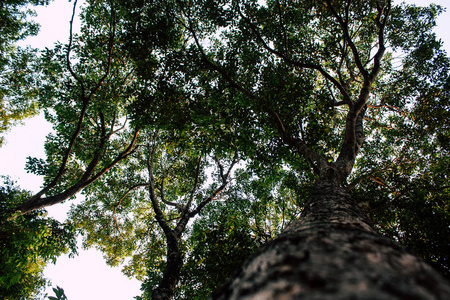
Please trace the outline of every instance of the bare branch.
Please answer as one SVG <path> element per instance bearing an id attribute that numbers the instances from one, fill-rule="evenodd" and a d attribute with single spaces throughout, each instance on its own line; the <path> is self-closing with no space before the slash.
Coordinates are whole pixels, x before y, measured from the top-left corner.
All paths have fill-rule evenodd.
<path id="1" fill-rule="evenodd" d="M 381 66 L 381 59 L 385 51 L 385 47 L 384 32 L 388 18 L 390 14 L 391 6 L 391 1 L 387 0 L 387 4 L 381 7 L 377 1 L 377 9 L 378 13 L 376 18 L 376 22 L 379 30 L 378 33 L 378 50 L 374 57 L 374 66 L 370 74 L 370 80 L 373 81 L 378 74 Z"/>
<path id="2" fill-rule="evenodd" d="M 124 129 L 125 129 L 126 125 L 128 121 L 128 115 L 125 119 L 125 120 L 122 126 L 114 130 L 113 125 L 114 127 L 114 122 L 112 122 L 111 126 L 111 130 L 110 135 L 113 135 Z"/>
<path id="3" fill-rule="evenodd" d="M 174 231 L 176 236 L 180 236 L 184 229 L 190 219 L 194 217 L 208 204 L 212 201 L 225 189 L 229 182 L 228 178 L 232 170 L 237 162 L 237 153 L 235 153 L 235 156 L 228 169 L 224 174 L 223 171 L 223 166 L 216 160 L 223 175 L 222 180 L 222 184 L 217 188 L 207 197 L 202 201 L 198 205 L 194 210 L 189 212 L 188 207 L 185 210 L 183 214 Z"/>
<path id="4" fill-rule="evenodd" d="M 115 215 L 113 214 L 111 217 L 111 219 L 113 219 L 115 223 L 117 229 L 120 234 L 121 232 L 120 227 L 118 223 L 118 221 Z"/>
<path id="5" fill-rule="evenodd" d="M 137 130 L 134 135 L 133 139 L 125 150 L 120 153 L 113 161 L 97 173 L 92 176 L 93 172 L 99 161 L 100 157 L 99 151 L 94 157 L 80 179 L 73 185 L 66 189 L 62 192 L 55 195 L 42 198 L 43 193 L 40 192 L 28 200 L 16 206 L 15 208 L 11 209 L 11 212 L 18 212 L 22 215 L 42 208 L 60 203 L 68 199 L 73 196 L 82 189 L 93 183 L 95 181 L 101 176 L 116 165 L 119 162 L 127 157 L 137 149 L 134 147 L 139 131 Z M 8 218 L 12 219 L 13 217 Z"/>
<path id="6" fill-rule="evenodd" d="M 134 146 L 140 131 L 141 130 L 136 130 L 135 132 L 132 140 L 124 151 L 123 151 L 109 164 L 92 177 L 86 182 L 86 186 L 90 184 L 96 180 L 101 176 L 112 168 L 119 162 L 126 158 L 130 155 L 136 151 L 139 146 Z"/>

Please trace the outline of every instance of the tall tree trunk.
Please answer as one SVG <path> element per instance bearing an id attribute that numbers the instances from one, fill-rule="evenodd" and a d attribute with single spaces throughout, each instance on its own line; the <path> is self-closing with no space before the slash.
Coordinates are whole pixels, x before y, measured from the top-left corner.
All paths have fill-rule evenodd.
<path id="1" fill-rule="evenodd" d="M 179 248 L 177 238 L 173 235 L 167 238 L 167 261 L 162 280 L 160 282 L 156 288 L 152 292 L 152 300 L 168 300 L 172 298 L 181 273 L 181 271 L 183 264 L 183 259 L 182 254 Z"/>
<path id="2" fill-rule="evenodd" d="M 410 254 L 396 243 L 379 235 L 372 226 L 370 221 L 344 189 L 325 182 L 319 182 L 309 200 L 301 217 L 274 240 L 264 245 L 244 264 L 235 277 L 230 279 L 226 284 L 212 295 L 212 299 L 371 299 L 450 299 L 450 284 L 422 260 Z"/>

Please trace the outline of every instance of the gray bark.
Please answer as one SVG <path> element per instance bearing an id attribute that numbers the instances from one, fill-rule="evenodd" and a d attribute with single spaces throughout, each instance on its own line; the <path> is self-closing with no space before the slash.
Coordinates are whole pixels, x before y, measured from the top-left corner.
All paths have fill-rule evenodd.
<path id="1" fill-rule="evenodd" d="M 450 299 L 450 284 L 422 260 L 410 254 L 398 244 L 378 234 L 367 217 L 344 189 L 325 183 L 318 183 L 300 218 L 275 239 L 263 246 L 247 261 L 233 278 L 212 295 L 212 299 L 322 299 L 439 299 Z"/>

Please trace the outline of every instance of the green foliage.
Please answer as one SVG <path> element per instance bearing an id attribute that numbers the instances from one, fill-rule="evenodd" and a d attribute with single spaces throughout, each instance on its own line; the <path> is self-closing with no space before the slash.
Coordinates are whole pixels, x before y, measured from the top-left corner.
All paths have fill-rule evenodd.
<path id="1" fill-rule="evenodd" d="M 47 263 L 51 262 L 55 262 L 57 257 L 62 254 L 67 252 L 76 253 L 75 236 L 71 224 L 62 224 L 52 219 L 45 217 L 45 211 L 39 211 L 28 215 L 18 217 L 11 221 L 7 221 L 3 217 L 0 221 L 0 254 L 2 258 L 0 265 L 0 285 L 2 288 L 0 292 L 1 299 L 28 299 L 37 294 L 41 289 L 45 287 L 47 280 L 43 278 L 43 270 Z M 25 198 L 30 196 L 29 192 L 22 190 L 14 185 L 8 178 L 4 178 L 4 183 L 0 188 L 0 211 L 3 212 L 7 209 L 13 206 Z"/>
<path id="2" fill-rule="evenodd" d="M 220 185 L 221 167 L 214 167 L 216 159 L 227 167 L 237 151 L 243 167 L 232 174 L 234 179 L 217 201 L 209 204 L 181 234 L 179 247 L 185 255 L 185 263 L 176 293 L 178 299 L 202 299 L 222 282 L 262 243 L 272 238 L 298 217 L 319 173 L 309 157 L 299 157 L 299 141 L 332 162 L 341 154 L 350 107 L 359 98 L 368 73 L 380 64 L 376 79 L 369 88 L 369 99 L 364 111 L 364 141 L 353 172 L 346 185 L 383 233 L 395 239 L 436 266 L 444 274 L 449 274 L 449 186 L 450 62 L 440 42 L 431 31 L 442 8 L 434 5 L 425 8 L 403 5 L 393 6 L 385 31 L 386 53 L 380 61 L 374 61 L 374 52 L 380 41 L 377 1 L 332 1 L 333 7 L 322 1 L 222 1 L 201 0 L 179 1 L 88 1 L 83 13 L 81 34 L 72 36 L 71 45 L 56 44 L 54 48 L 44 50 L 35 69 L 40 73 L 33 80 L 28 72 L 19 78 L 12 76 L 33 61 L 33 51 L 14 52 L 16 57 L 8 63 L 14 72 L 2 73 L 2 80 L 31 88 L 8 90 L 15 98 L 19 118 L 33 111 L 34 80 L 38 80 L 39 105 L 55 129 L 46 142 L 47 159 L 28 158 L 27 170 L 45 177 L 46 184 L 59 179 L 49 196 L 64 191 L 93 174 L 102 174 L 84 188 L 85 201 L 71 210 L 71 219 L 84 236 L 84 246 L 101 249 L 109 265 L 117 266 L 131 258 L 123 269 L 125 274 L 143 281 L 143 298 L 148 298 L 161 279 L 166 265 L 166 236 L 156 220 L 161 217 L 150 200 L 149 185 L 153 181 L 162 216 L 173 231 L 187 203 L 198 204 Z M 44 263 L 71 245 L 67 227 L 61 238 L 65 243 L 58 249 L 53 243 L 56 228 L 65 227 L 37 213 L 3 223 L 9 244 L 3 252 L 14 259 L 12 249 L 27 249 L 22 256 L 26 269 L 17 269 L 14 274 L 26 273 L 28 269 L 41 270 Z M 30 196 L 11 188 L 3 190 L 4 199 L 7 207 Z M 134 146 L 125 160 L 115 161 L 139 130 Z M 44 283 L 38 275 L 30 286 L 35 287 Z M 15 238 L 21 235 L 24 245 Z M 9 279 L 19 281 L 15 274 Z"/>
<path id="3" fill-rule="evenodd" d="M 362 203 L 377 225 L 381 232 L 395 239 L 417 255 L 422 257 L 448 277 L 449 273 L 449 244 L 447 239 L 441 238 L 449 234 L 450 219 L 448 186 L 449 162 L 448 125 L 450 121 L 450 109 L 448 81 L 450 77 L 450 62 L 441 44 L 433 33 L 422 30 L 426 28 L 431 29 L 435 24 L 435 18 L 442 9 L 433 5 L 428 8 L 406 7 L 396 7 L 393 12 L 391 30 L 389 34 L 392 46 L 406 52 L 399 65 L 398 61 L 386 66 L 385 72 L 390 73 L 389 80 L 380 80 L 376 86 L 386 96 L 378 98 L 382 105 L 373 107 L 368 111 L 367 138 L 357 165 L 353 183 L 359 184 L 355 195 Z"/>
<path id="4" fill-rule="evenodd" d="M 159 131 L 162 135 L 161 165 L 173 164 L 174 173 L 192 170 L 187 157 L 210 153 L 225 157 L 237 149 L 245 160 L 246 171 L 240 172 L 226 199 L 245 199 L 246 209 L 234 214 L 233 205 L 221 207 L 216 202 L 212 207 L 221 213 L 206 212 L 193 225 L 190 238 L 183 244 L 187 262 L 177 296 L 188 298 L 202 290 L 209 291 L 225 278 L 217 270 L 231 271 L 260 242 L 272 237 L 297 216 L 316 179 L 308 159 L 299 158 L 295 149 L 280 137 L 283 133 L 301 141 L 331 161 L 340 154 L 348 108 L 345 102 L 358 100 L 364 78 L 361 68 L 373 69 L 373 50 L 379 43 L 376 1 L 332 3 L 336 13 L 347 18 L 352 25 L 347 28 L 354 44 L 349 45 L 330 7 L 319 1 L 287 2 L 271 1 L 261 4 L 254 1 L 169 1 L 149 3 L 144 1 L 124 1 L 117 11 L 123 18 L 121 35 L 123 53 L 136 68 L 137 89 L 133 91 L 126 108 L 134 126 Z M 418 254 L 426 256 L 420 241 L 436 246 L 435 260 L 445 267 L 445 246 L 436 238 L 447 233 L 432 222 L 415 222 L 421 229 L 407 239 L 399 239 L 415 226 L 407 220 L 417 220 L 421 205 L 440 222 L 446 222 L 448 208 L 442 186 L 447 186 L 444 162 L 448 156 L 447 116 L 448 108 L 448 58 L 431 31 L 442 8 L 432 5 L 427 8 L 401 5 L 394 6 L 386 28 L 387 52 L 380 62 L 381 68 L 370 90 L 370 98 L 365 117 L 365 143 L 348 186 L 367 208 L 383 232 L 398 239 Z M 134 196 L 121 202 L 112 218 L 111 207 L 117 207 L 111 199 L 117 199 L 136 183 L 143 182 L 143 160 L 137 155 L 99 185 L 93 185 L 86 193 L 93 196 L 90 203 L 75 213 L 89 212 L 82 220 L 92 244 L 101 244 L 110 262 L 119 262 L 129 254 L 147 263 L 146 298 L 160 279 L 164 268 L 162 233 L 141 218 L 127 219 L 131 211 L 139 208 L 141 215 L 152 216 L 145 192 L 132 191 Z M 178 204 L 188 189 L 190 174 L 171 177 L 155 166 L 157 184 L 167 184 L 168 197 Z M 151 231 L 151 255 L 126 246 L 136 244 L 139 233 Z M 227 269 L 222 256 L 236 250 L 236 264 Z M 122 234 L 109 228 L 115 223 L 118 228 L 130 228 Z M 164 205 L 166 215 L 176 217 L 178 213 Z M 240 252 L 230 246 L 239 242 L 244 250 Z M 142 222 L 146 225 L 137 231 L 134 226 Z M 133 264 L 130 273 L 141 274 Z M 175 161 L 180 160 L 184 166 L 178 169 Z M 425 185 L 427 179 L 437 183 Z M 408 197 L 404 190 L 412 190 Z M 396 58 L 401 51 L 403 59 Z"/>
<path id="5" fill-rule="evenodd" d="M 126 108 L 133 97 L 133 90 L 138 88 L 134 79 L 134 66 L 122 50 L 123 42 L 117 37 L 122 30 L 121 16 L 107 3 L 93 2 L 82 10 L 82 34 L 72 35 L 70 45 L 57 44 L 51 49 L 47 48 L 42 51 L 38 66 L 39 94 L 39 104 L 47 120 L 53 125 L 53 131 L 48 135 L 45 145 L 46 161 L 30 157 L 26 167 L 29 172 L 44 176 L 46 186 L 50 185 L 51 189 L 46 195 L 55 195 L 78 185 L 84 185 L 90 180 L 95 180 L 96 176 L 111 168 L 119 161 L 125 158 L 124 152 L 132 142 L 137 129 L 130 128 Z"/>
<path id="6" fill-rule="evenodd" d="M 56 297 L 50 296 L 47 298 L 50 300 L 67 300 L 67 298 L 65 294 L 63 289 L 58 286 L 56 287 L 58 288 L 53 288 L 53 290 L 55 294 Z"/>
<path id="7" fill-rule="evenodd" d="M 31 9 L 30 5 L 46 5 L 51 1 L 43 0 L 7 0 L 1 2 L 0 9 L 0 22 L 1 26 L 0 31 L 0 135 L 5 134 L 10 128 L 22 120 L 36 114 L 37 110 L 36 97 L 37 93 L 36 80 L 33 68 L 36 60 L 36 50 L 29 48 L 20 48 L 15 43 L 20 40 L 24 39 L 28 36 L 37 34 L 40 26 L 27 18 L 30 16 L 35 16 L 35 12 Z M 0 148 L 4 141 L 4 137 L 0 136 Z"/>
<path id="8" fill-rule="evenodd" d="M 30 35 L 36 35 L 39 27 L 39 25 L 31 21 L 27 20 L 27 16 L 32 16 L 36 13 L 28 7 L 30 5 L 46 5 L 51 1 L 45 0 L 4 0 L 0 8 L 0 21 L 3 25 L 0 32 L 0 52 L 4 52 L 6 48 L 10 46 L 10 44 L 25 38 Z"/>
<path id="9" fill-rule="evenodd" d="M 255 233 L 254 226 L 251 226 L 253 216 L 249 208 L 250 204 L 249 201 L 234 199 L 227 199 L 226 202 L 217 202 L 207 208 L 205 212 L 194 224 L 191 235 L 188 240 L 188 244 L 191 250 L 189 251 L 185 266 L 181 275 L 180 283 L 175 297 L 178 299 L 206 299 L 213 290 L 214 290 L 238 269 L 242 264 L 262 242 L 261 236 Z"/>

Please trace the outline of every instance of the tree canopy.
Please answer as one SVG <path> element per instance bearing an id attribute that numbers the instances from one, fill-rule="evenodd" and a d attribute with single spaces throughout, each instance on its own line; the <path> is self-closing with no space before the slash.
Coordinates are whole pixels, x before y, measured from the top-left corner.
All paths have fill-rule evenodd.
<path id="1" fill-rule="evenodd" d="M 0 148 L 4 142 L 3 135 L 14 125 L 24 119 L 37 113 L 38 106 L 35 100 L 36 90 L 37 89 L 34 75 L 30 68 L 35 61 L 36 49 L 18 47 L 15 43 L 29 36 L 36 35 L 39 29 L 39 24 L 29 20 L 29 16 L 35 15 L 35 11 L 29 5 L 46 5 L 51 1 L 45 0 L 7 0 L 0 3 L 0 75 Z"/>
<path id="2" fill-rule="evenodd" d="M 5 202 L 2 206 L 2 250 L 14 260 L 13 226 L 36 226 L 41 230 L 64 226 L 64 247 L 48 244 L 39 257 L 45 262 L 70 248 L 73 227 L 84 234 L 84 246 L 100 248 L 110 266 L 121 265 L 130 257 L 123 269 L 125 274 L 143 281 L 143 299 L 159 299 L 156 294 L 165 292 L 180 299 L 204 299 L 215 289 L 261 244 L 273 238 L 299 216 L 318 179 L 333 182 L 348 190 L 372 220 L 376 228 L 431 264 L 445 276 L 449 276 L 450 231 L 449 186 L 450 62 L 441 42 L 432 31 L 443 8 L 436 5 L 421 7 L 384 1 L 284 1 L 222 0 L 158 1 L 87 1 L 81 15 L 82 25 L 80 34 L 70 33 L 70 42 L 45 49 L 37 56 L 35 52 L 14 49 L 8 46 L 35 27 L 23 24 L 29 31 L 11 32 L 9 40 L 0 41 L 2 54 L 13 57 L 23 54 L 36 62 L 29 68 L 24 57 L 2 65 L 25 70 L 17 88 L 7 87 L 13 104 L 20 111 L 32 101 L 54 127 L 45 144 L 46 160 L 29 157 L 26 169 L 45 178 L 43 189 L 33 195 L 6 186 L 3 191 Z M 81 191 L 86 199 L 71 210 L 68 224 L 62 225 L 42 218 L 44 208 L 72 198 Z M 1 4 L 5 20 L 17 14 L 16 7 Z M 40 232 L 22 239 L 31 245 L 41 242 Z M 1 82 L 7 82 L 11 73 L 1 71 Z M 8 117 L 2 115 L 2 123 L 9 124 Z"/>

